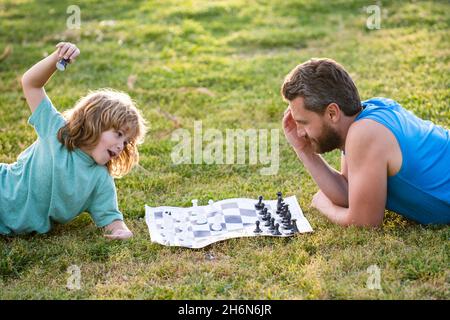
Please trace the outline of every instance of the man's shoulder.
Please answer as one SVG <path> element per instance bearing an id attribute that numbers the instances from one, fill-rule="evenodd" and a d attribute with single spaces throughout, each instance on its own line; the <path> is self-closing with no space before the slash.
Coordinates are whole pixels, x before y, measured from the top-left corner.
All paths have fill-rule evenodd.
<path id="1" fill-rule="evenodd" d="M 347 153 L 352 149 L 352 153 L 359 152 L 381 152 L 386 151 L 386 147 L 391 144 L 391 140 L 395 138 L 390 131 L 390 130 L 383 125 L 371 119 L 361 119 L 351 124 L 346 138 L 345 149 Z"/>
<path id="2" fill-rule="evenodd" d="M 373 97 L 366 100 L 362 101 L 362 105 L 368 105 L 383 106 L 387 106 L 398 105 L 400 104 L 396 101 L 390 98 L 384 97 Z"/>

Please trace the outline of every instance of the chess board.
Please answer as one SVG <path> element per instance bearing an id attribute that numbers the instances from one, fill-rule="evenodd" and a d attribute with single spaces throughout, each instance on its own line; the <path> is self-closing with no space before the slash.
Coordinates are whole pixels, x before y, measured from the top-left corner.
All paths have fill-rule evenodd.
<path id="1" fill-rule="evenodd" d="M 152 242 L 170 246 L 178 246 L 190 248 L 202 248 L 215 242 L 237 237 L 270 236 L 288 237 L 293 235 L 292 231 L 279 228 L 280 234 L 275 235 L 270 231 L 259 210 L 255 209 L 255 204 L 259 200 L 244 198 L 234 198 L 219 201 L 209 205 L 184 208 L 180 207 L 153 207 L 145 206 L 145 218 Z M 313 232 L 312 228 L 303 213 L 295 196 L 291 196 L 284 199 L 284 203 L 289 205 L 292 219 L 296 219 L 298 233 Z M 282 218 L 275 213 L 277 209 L 277 200 L 263 200 L 265 206 L 278 224 L 282 225 Z M 260 221 L 259 225 L 261 232 L 255 234 L 256 221 Z"/>

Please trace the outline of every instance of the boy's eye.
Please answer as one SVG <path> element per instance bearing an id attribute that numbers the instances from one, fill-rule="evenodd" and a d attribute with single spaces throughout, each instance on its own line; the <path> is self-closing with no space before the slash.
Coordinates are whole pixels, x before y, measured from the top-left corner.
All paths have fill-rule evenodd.
<path id="1" fill-rule="evenodd" d="M 121 133 L 123 132 L 117 131 L 118 137 L 122 137 L 123 134 Z"/>

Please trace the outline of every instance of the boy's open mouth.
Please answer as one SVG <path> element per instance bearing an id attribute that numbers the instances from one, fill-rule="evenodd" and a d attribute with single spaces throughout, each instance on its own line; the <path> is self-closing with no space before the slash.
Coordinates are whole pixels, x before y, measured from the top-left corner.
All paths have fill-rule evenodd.
<path id="1" fill-rule="evenodd" d="M 114 152 L 108 149 L 109 150 L 107 150 L 111 158 L 113 158 L 117 156 L 117 153 Z"/>

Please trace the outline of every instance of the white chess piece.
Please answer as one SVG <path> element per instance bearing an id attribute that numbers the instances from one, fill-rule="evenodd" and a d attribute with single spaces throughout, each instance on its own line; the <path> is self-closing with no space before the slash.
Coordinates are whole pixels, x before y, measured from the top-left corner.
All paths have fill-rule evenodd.
<path id="1" fill-rule="evenodd" d="M 192 211 L 191 209 L 190 213 L 192 216 L 196 216 L 198 214 L 197 209 L 198 211 L 198 199 L 194 199 L 190 202 L 192 202 Z"/>
<path id="2" fill-rule="evenodd" d="M 208 213 L 212 213 L 216 212 L 216 209 L 214 205 L 214 202 L 211 198 L 208 202 Z"/>
<path id="3" fill-rule="evenodd" d="M 206 224 L 208 222 L 207 215 L 205 211 L 206 210 L 199 209 L 196 221 L 197 224 Z"/>
<path id="4" fill-rule="evenodd" d="M 211 229 L 214 231 L 221 231 L 222 229 L 222 215 L 218 213 L 216 213 L 214 217 L 214 222 L 211 226 Z"/>

